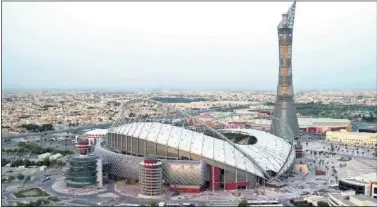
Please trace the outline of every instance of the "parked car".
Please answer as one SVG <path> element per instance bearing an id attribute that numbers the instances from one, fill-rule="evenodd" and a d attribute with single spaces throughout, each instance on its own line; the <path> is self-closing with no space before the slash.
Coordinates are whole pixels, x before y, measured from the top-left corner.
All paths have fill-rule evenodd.
<path id="1" fill-rule="evenodd" d="M 177 189 L 177 191 L 173 191 L 172 194 L 172 196 L 176 196 L 180 195 L 180 193 Z"/>

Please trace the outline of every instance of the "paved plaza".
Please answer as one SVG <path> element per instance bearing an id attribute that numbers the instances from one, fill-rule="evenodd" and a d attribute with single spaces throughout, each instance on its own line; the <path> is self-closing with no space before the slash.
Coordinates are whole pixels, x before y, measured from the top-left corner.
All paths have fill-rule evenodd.
<path id="1" fill-rule="evenodd" d="M 176 203 L 188 202 L 205 204 L 203 203 L 235 203 L 244 198 L 255 200 L 278 200 L 288 205 L 290 199 L 302 199 L 307 196 L 314 195 L 322 195 L 326 196 L 328 193 L 338 191 L 331 187 L 336 185 L 336 180 L 332 169 L 336 169 L 336 175 L 338 179 L 366 174 L 377 171 L 377 159 L 373 157 L 372 150 L 367 148 L 356 148 L 352 147 L 336 146 L 334 151 L 336 155 L 313 153 L 315 151 L 330 152 L 330 145 L 321 140 L 315 140 L 307 143 L 302 141 L 304 152 L 304 157 L 297 160 L 297 163 L 307 164 L 309 166 L 309 172 L 306 176 L 298 174 L 293 175 L 282 181 L 287 185 L 281 188 L 272 188 L 264 186 L 260 186 L 254 189 L 244 190 L 239 190 L 239 196 L 237 197 L 230 192 L 222 191 L 209 191 L 198 193 L 182 193 L 178 196 L 172 196 L 167 187 L 162 198 L 155 200 Z M 52 170 L 40 171 L 36 168 L 27 169 L 17 168 L 8 168 L 4 167 L 2 170 L 2 177 L 6 179 L 9 174 L 15 176 L 20 173 L 31 176 L 31 180 L 25 183 L 16 179 L 9 183 L 6 180 L 2 187 L 4 192 L 9 201 L 15 202 L 20 199 L 14 198 L 13 193 L 18 191 L 22 188 L 28 188 L 40 186 L 47 192 L 52 195 L 56 195 L 65 203 L 77 205 L 116 205 L 120 203 L 141 203 L 148 204 L 151 199 L 144 199 L 139 197 L 140 189 L 138 185 L 128 185 L 121 181 L 105 184 L 103 188 L 99 189 L 93 187 L 80 189 L 67 187 L 65 179 L 62 170 Z M 316 176 L 314 171 L 317 169 L 325 171 L 327 175 Z M 47 176 L 51 176 L 51 180 L 43 182 L 40 181 Z M 340 157 L 350 157 L 351 159 L 347 161 L 341 161 Z M 359 154 L 354 152 L 359 150 Z M 319 163 L 320 159 L 324 162 Z"/>
<path id="2" fill-rule="evenodd" d="M 106 191 L 106 189 L 97 189 L 96 187 L 86 188 L 73 188 L 67 187 L 65 180 L 65 177 L 61 177 L 57 179 L 56 180 L 52 185 L 52 189 L 56 192 L 63 194 L 79 196 L 86 195 L 91 195 Z"/>
<path id="3" fill-rule="evenodd" d="M 367 148 L 359 148 L 351 147 L 339 146 L 339 150 L 337 150 L 337 146 L 335 144 L 335 151 L 336 155 L 334 156 L 316 155 L 310 154 L 310 151 L 319 151 L 330 152 L 331 145 L 326 143 L 323 141 L 310 141 L 307 146 L 303 142 L 304 155 L 307 160 L 318 160 L 322 159 L 325 163 L 329 162 L 330 169 L 333 165 L 336 170 L 339 178 L 343 178 L 357 176 L 362 174 L 366 174 L 376 172 L 377 168 L 377 158 L 373 156 L 374 150 Z M 342 161 L 338 160 L 342 157 L 349 157 L 352 159 L 349 161 Z M 340 167 L 340 164 L 346 164 L 346 167 Z M 359 153 L 355 152 L 359 151 Z"/>

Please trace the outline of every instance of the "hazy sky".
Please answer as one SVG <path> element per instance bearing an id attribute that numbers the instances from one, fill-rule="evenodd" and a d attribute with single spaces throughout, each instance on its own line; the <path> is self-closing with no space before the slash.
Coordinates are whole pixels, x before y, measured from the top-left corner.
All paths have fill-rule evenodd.
<path id="1" fill-rule="evenodd" d="M 209 2 L 205 3 L 185 2 L 168 3 L 164 2 L 106 2 L 71 3 L 67 2 L 19 2 L 13 3 L 3 2 L 2 38 L 2 80 L 3 88 L 50 88 L 121 89 L 125 90 L 144 89 L 229 89 L 252 90 L 276 90 L 278 74 L 278 51 L 277 26 L 281 18 L 281 14 L 287 11 L 292 3 L 286 2 L 268 2 L 264 3 L 252 2 Z M 315 2 L 297 2 L 293 46 L 293 82 L 295 90 L 338 89 L 376 89 L 376 2 L 341 2 L 337 3 Z"/>

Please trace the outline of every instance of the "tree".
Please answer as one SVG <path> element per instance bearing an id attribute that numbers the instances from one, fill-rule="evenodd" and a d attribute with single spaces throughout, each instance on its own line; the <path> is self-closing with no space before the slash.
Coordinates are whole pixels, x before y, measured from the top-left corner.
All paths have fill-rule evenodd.
<path id="1" fill-rule="evenodd" d="M 157 203 L 155 201 L 151 201 L 149 205 L 151 206 L 149 207 L 157 207 Z"/>
<path id="2" fill-rule="evenodd" d="M 31 166 L 30 165 L 30 160 L 26 159 L 22 161 L 23 165 L 25 165 L 25 167 Z"/>
<path id="3" fill-rule="evenodd" d="M 59 160 L 58 160 L 56 164 L 61 167 L 66 165 L 65 164 L 63 161 Z"/>
<path id="4" fill-rule="evenodd" d="M 42 161 L 42 165 L 49 166 L 50 166 L 50 160 L 47 158 Z"/>
<path id="5" fill-rule="evenodd" d="M 49 160 L 51 166 L 55 166 L 57 164 L 57 160 L 55 159 L 51 159 L 53 160 Z"/>
<path id="6" fill-rule="evenodd" d="M 31 176 L 29 175 L 28 175 L 25 180 L 27 181 L 31 180 Z"/>
<path id="7" fill-rule="evenodd" d="M 17 177 L 17 179 L 22 180 L 26 177 L 22 174 L 18 174 Z"/>
<path id="8" fill-rule="evenodd" d="M 245 199 L 241 199 L 243 200 L 239 203 L 238 207 L 247 207 L 248 205 L 247 200 Z"/>
<path id="9" fill-rule="evenodd" d="M 15 177 L 11 175 L 10 175 L 8 177 L 8 182 L 13 182 L 11 181 L 15 179 Z"/>
<path id="10" fill-rule="evenodd" d="M 54 196 L 50 197 L 47 199 L 50 200 L 54 202 L 55 202 L 59 201 L 58 197 Z"/>
<path id="11" fill-rule="evenodd" d="M 9 161 L 3 158 L 1 160 L 1 165 L 2 167 L 8 164 L 9 162 Z"/>
<path id="12" fill-rule="evenodd" d="M 318 207 L 330 207 L 330 206 L 327 202 L 321 201 L 320 200 L 317 204 Z"/>

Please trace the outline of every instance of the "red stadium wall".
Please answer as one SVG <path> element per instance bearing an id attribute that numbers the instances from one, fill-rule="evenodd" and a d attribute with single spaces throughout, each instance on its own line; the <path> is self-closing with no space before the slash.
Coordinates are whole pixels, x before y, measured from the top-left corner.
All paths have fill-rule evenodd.
<path id="1" fill-rule="evenodd" d="M 224 190 L 237 190 L 238 187 L 246 187 L 248 186 L 248 182 L 235 182 L 233 183 L 225 183 L 224 188 Z"/>
<path id="2" fill-rule="evenodd" d="M 332 127 L 331 126 L 330 131 L 340 131 L 342 129 L 346 130 L 348 128 L 346 127 Z"/>
<path id="3" fill-rule="evenodd" d="M 210 179 L 209 184 L 210 182 L 210 189 L 215 190 L 219 190 L 220 186 L 220 181 L 221 169 L 217 167 L 211 166 L 209 166 L 209 171 Z"/>
<path id="4" fill-rule="evenodd" d="M 322 127 L 317 127 L 316 129 L 317 133 L 324 133 L 324 131 Z"/>
<path id="5" fill-rule="evenodd" d="M 308 130 L 309 133 L 316 133 L 316 127 L 309 127 Z"/>
<path id="6" fill-rule="evenodd" d="M 79 154 L 84 155 L 88 154 L 89 152 L 90 154 L 90 148 L 88 146 L 88 140 L 83 140 L 79 142 L 78 147 Z"/>
<path id="7" fill-rule="evenodd" d="M 201 188 L 199 187 L 201 186 L 193 187 L 187 187 L 181 186 L 183 187 L 169 187 L 169 191 L 171 192 L 179 190 L 178 191 L 181 193 L 200 193 Z"/>

